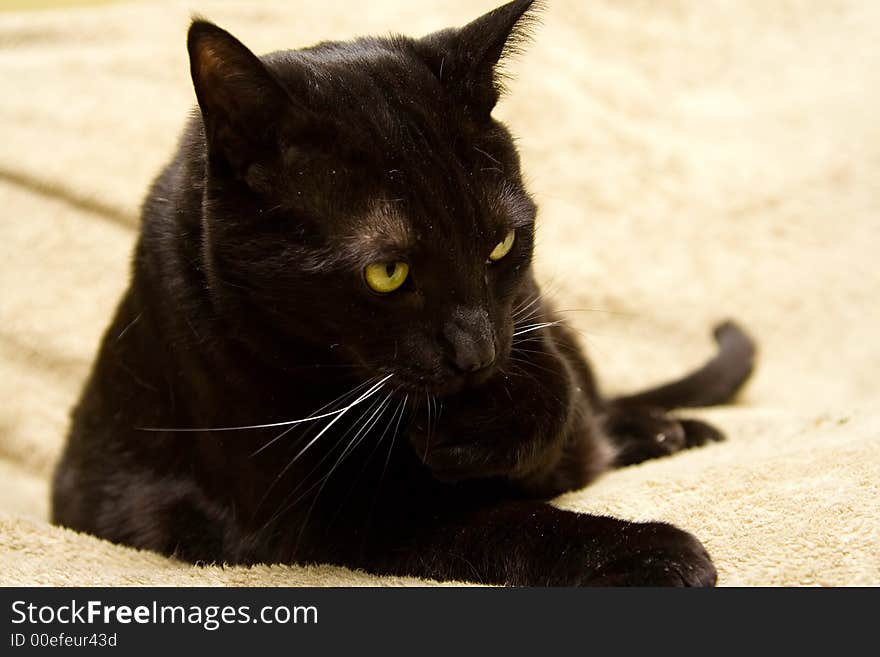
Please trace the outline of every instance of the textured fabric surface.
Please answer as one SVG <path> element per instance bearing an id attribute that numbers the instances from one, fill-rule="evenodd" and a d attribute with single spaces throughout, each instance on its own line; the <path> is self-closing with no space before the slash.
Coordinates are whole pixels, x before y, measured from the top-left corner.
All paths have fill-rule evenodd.
<path id="1" fill-rule="evenodd" d="M 674 377 L 711 354 L 710 326 L 729 315 L 738 318 L 760 342 L 758 373 L 735 406 L 697 413 L 727 430 L 728 442 L 609 474 L 590 487 L 557 500 L 565 508 L 674 522 L 700 536 L 717 562 L 721 585 L 880 584 L 880 413 L 878 407 L 880 296 L 880 121 L 880 3 L 832 1 L 728 2 L 721 1 L 552 0 L 527 54 L 510 63 L 510 94 L 496 112 L 517 133 L 531 189 L 541 206 L 537 266 L 547 290 L 580 331 L 607 391 L 628 391 Z M 149 182 L 169 155 L 193 101 L 184 42 L 188 16 L 194 10 L 222 24 L 259 52 L 370 33 L 421 33 L 464 22 L 493 7 L 493 0 L 375 0 L 369 10 L 344 0 L 296 2 L 161 2 L 0 14 L 0 333 L 0 584 L 413 584 L 329 567 L 196 568 L 48 525 L 48 478 L 64 438 L 69 413 L 126 279 L 140 201 Z"/>

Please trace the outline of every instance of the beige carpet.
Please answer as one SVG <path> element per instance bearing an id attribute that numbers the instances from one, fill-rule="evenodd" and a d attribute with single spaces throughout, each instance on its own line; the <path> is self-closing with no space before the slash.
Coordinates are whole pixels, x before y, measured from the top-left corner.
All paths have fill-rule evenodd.
<path id="1" fill-rule="evenodd" d="M 551 0 L 533 46 L 510 69 L 517 76 L 499 112 L 518 134 L 531 186 L 542 208 L 538 267 L 551 292 L 581 331 L 609 390 L 628 390 L 676 376 L 711 353 L 710 324 L 728 315 L 740 319 L 761 342 L 760 370 L 736 406 L 705 412 L 731 436 L 729 442 L 610 474 L 593 486 L 558 500 L 565 508 L 674 522 L 700 536 L 716 560 L 722 585 L 880 584 L 880 328 L 880 2 L 713 1 Z M 156 2 L 0 14 L 0 482 L 0 584 L 407 584 L 327 567 L 196 568 L 52 527 L 47 522 L 48 477 L 65 433 L 68 414 L 126 278 L 140 200 L 149 181 L 169 155 L 192 100 L 184 42 L 188 14 L 194 9 L 230 29 L 258 51 L 306 45 L 319 39 L 398 31 L 418 34 L 466 21 L 493 6 L 492 0 L 377 0 L 366 5 L 336 0 L 287 2 Z"/>

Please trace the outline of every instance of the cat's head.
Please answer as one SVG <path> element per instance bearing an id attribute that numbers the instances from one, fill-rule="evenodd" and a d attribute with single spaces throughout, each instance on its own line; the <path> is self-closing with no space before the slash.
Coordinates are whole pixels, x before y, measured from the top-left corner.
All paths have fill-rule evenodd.
<path id="1" fill-rule="evenodd" d="M 219 309 L 272 329 L 278 340 L 304 340 L 316 345 L 338 346 L 335 352 L 369 377 L 392 373 L 401 389 L 444 393 L 487 379 L 509 356 L 513 330 L 513 304 L 530 280 L 536 207 L 523 186 L 517 152 L 508 130 L 490 116 L 500 94 L 499 62 L 523 37 L 533 1 L 516 0 L 458 29 L 449 29 L 421 38 L 372 38 L 275 53 L 259 58 L 223 29 L 198 19 L 191 25 L 188 41 L 192 75 L 203 121 L 208 164 L 203 209 L 204 258 L 209 287 Z"/>

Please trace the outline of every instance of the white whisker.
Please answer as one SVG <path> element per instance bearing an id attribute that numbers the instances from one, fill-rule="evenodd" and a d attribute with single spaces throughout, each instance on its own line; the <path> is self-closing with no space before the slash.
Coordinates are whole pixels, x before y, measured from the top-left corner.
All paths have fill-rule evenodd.
<path id="1" fill-rule="evenodd" d="M 372 428 L 378 421 L 393 396 L 393 391 L 382 401 L 379 407 L 361 427 L 337 459 L 329 472 L 292 502 L 284 507 L 279 513 L 282 514 L 297 504 L 320 482 L 320 487 L 316 493 L 302 523 L 297 539 L 297 548 L 318 498 L 332 475 L 345 458 L 358 447 Z"/>
<path id="2" fill-rule="evenodd" d="M 513 338 L 523 334 L 538 330 L 552 326 L 557 325 L 561 323 L 560 321 L 555 321 L 551 322 L 546 322 L 534 325 L 530 325 L 517 331 L 513 332 Z"/>
<path id="3" fill-rule="evenodd" d="M 541 295 L 537 293 L 531 300 L 527 299 L 514 309 L 512 316 L 515 319 L 519 318 L 537 303 L 542 299 Z M 537 308 L 536 310 L 533 312 L 537 312 Z M 524 304 L 528 303 L 528 305 Z"/>
<path id="4" fill-rule="evenodd" d="M 378 382 L 363 395 L 349 405 L 341 409 L 330 412 L 295 420 L 263 424 L 231 427 L 196 428 L 169 428 L 137 427 L 136 429 L 143 431 L 156 432 L 199 432 L 208 431 L 215 432 L 270 428 L 291 426 L 313 421 L 329 417 L 337 416 L 338 417 L 370 396 L 387 381 L 395 375 L 389 374 Z"/>
<path id="5" fill-rule="evenodd" d="M 342 413 L 333 419 L 290 460 L 274 479 L 259 502 L 258 508 L 262 505 L 275 485 L 279 482 L 299 458 L 327 431 L 342 417 L 346 411 L 352 408 L 354 403 L 345 408 Z M 289 499 L 324 461 L 329 455 L 329 450 L 307 476 L 286 496 L 278 510 L 264 523 L 263 528 L 267 527 L 272 521 L 292 505 L 284 506 Z M 361 396 L 360 401 L 364 401 L 377 392 L 375 386 Z M 358 422 L 377 405 L 374 401 L 359 418 Z M 335 448 L 351 430 L 351 426 L 333 447 Z M 314 487 L 313 485 L 306 492 Z"/>
<path id="6" fill-rule="evenodd" d="M 313 438 L 295 455 L 287 467 L 289 468 L 296 461 L 340 419 L 347 411 L 374 394 L 380 390 L 384 383 L 394 375 L 388 375 L 362 395 L 354 402 L 344 408 Z"/>
<path id="7" fill-rule="evenodd" d="M 288 502 L 303 486 L 307 484 L 311 476 L 318 471 L 327 459 L 330 458 L 333 452 L 348 436 L 370 412 L 374 410 L 380 402 L 379 398 L 371 402 L 357 419 L 347 428 L 330 448 L 326 450 L 323 455 L 306 475 L 300 478 L 299 482 L 289 491 L 279 505 L 277 510 L 270 518 L 267 524 L 271 523 L 272 520 L 289 507 L 285 506 Z M 264 501 L 270 491 L 287 472 L 293 464 L 294 460 L 290 460 L 275 478 L 263 498 L 260 504 Z M 306 493 L 313 489 L 321 480 L 318 481 L 307 489 Z"/>
<path id="8" fill-rule="evenodd" d="M 350 391 L 343 394 L 332 401 L 316 410 L 315 413 L 320 413 L 325 409 L 343 400 L 356 394 L 358 391 L 371 384 L 376 379 L 372 379 L 359 385 Z M 251 458 L 257 455 L 281 439 L 295 429 L 297 425 L 292 425 L 284 430 L 284 431 L 250 454 Z"/>

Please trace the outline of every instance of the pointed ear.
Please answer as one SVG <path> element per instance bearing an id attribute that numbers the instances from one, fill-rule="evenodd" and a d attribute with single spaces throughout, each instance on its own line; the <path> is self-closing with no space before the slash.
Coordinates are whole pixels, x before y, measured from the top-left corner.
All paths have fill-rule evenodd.
<path id="1" fill-rule="evenodd" d="M 541 8 L 541 0 L 514 0 L 482 16 L 460 29 L 451 29 L 429 35 L 416 42 L 416 47 L 442 84 L 479 118 L 486 120 L 503 92 L 504 75 L 500 67 L 504 57 L 517 51 L 529 37 L 529 29 L 536 20 L 536 14 Z"/>
<path id="2" fill-rule="evenodd" d="M 290 114 L 292 102 L 285 90 L 272 74 L 252 52 L 228 32 L 207 21 L 196 19 L 189 28 L 187 44 L 193 83 L 203 119 L 211 162 L 217 170 L 244 178 L 250 165 L 260 161 L 276 149 L 283 117 Z"/>

